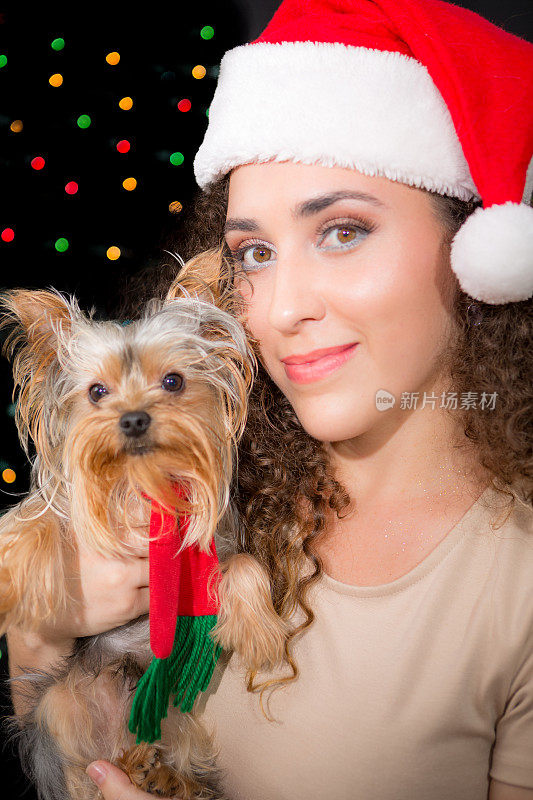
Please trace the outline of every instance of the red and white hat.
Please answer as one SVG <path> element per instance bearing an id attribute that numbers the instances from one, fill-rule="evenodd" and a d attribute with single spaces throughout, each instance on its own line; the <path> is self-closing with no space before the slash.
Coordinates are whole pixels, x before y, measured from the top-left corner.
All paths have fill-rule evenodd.
<path id="1" fill-rule="evenodd" d="M 477 198 L 484 203 L 464 223 L 452 242 L 451 265 L 464 292 L 491 305 L 523 300 L 533 296 L 533 100 L 533 45 L 501 29 L 474 12 L 440 0 L 283 0 L 264 32 L 256 41 L 228 50 L 221 61 L 218 82 L 209 111 L 208 130 L 193 162 L 197 184 L 203 189 L 238 165 L 276 160 L 346 167 L 466 200 Z"/>

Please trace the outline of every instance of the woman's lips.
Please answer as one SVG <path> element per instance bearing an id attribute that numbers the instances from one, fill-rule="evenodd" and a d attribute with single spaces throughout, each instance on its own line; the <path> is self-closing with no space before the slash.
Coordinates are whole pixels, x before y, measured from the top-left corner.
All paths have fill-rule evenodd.
<path id="1" fill-rule="evenodd" d="M 352 356 L 357 346 L 357 343 L 349 346 L 337 353 L 327 355 L 314 361 L 302 364 L 284 364 L 285 371 L 288 378 L 296 383 L 303 384 L 312 382 L 326 376 L 339 368 Z"/>

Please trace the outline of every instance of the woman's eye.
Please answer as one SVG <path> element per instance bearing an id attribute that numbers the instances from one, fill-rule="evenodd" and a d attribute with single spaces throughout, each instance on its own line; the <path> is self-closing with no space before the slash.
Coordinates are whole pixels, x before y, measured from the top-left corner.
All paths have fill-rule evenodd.
<path id="1" fill-rule="evenodd" d="M 243 266 L 248 267 L 261 266 L 271 261 L 274 250 L 261 244 L 250 244 L 239 248 L 239 249 L 232 254 L 233 258 Z"/>
<path id="2" fill-rule="evenodd" d="M 344 225 L 338 225 L 328 231 L 321 243 L 331 238 L 331 246 L 333 247 L 350 243 L 356 239 L 358 230 L 354 226 Z"/>
<path id="3" fill-rule="evenodd" d="M 92 402 L 97 403 L 101 398 L 109 393 L 107 388 L 101 383 L 96 383 L 91 386 L 88 391 L 89 396 Z"/>
<path id="4" fill-rule="evenodd" d="M 167 374 L 163 379 L 162 384 L 163 389 L 169 392 L 176 392 L 180 390 L 183 386 L 184 382 L 184 378 L 179 374 L 175 373 Z"/>

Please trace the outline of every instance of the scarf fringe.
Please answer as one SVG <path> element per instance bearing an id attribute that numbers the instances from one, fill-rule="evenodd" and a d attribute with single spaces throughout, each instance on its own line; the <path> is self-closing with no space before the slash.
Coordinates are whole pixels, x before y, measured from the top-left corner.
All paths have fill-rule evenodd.
<path id="1" fill-rule="evenodd" d="M 217 621 L 217 615 L 204 615 L 200 616 L 178 616 L 176 632 L 172 653 L 165 659 L 153 658 L 147 670 L 138 683 L 132 707 L 128 726 L 131 733 L 137 733 L 136 743 L 146 742 L 151 743 L 161 738 L 161 720 L 167 717 L 170 695 L 174 694 L 173 706 L 185 713 L 191 711 L 198 693 L 207 689 L 218 658 L 222 650 L 221 646 L 215 644 L 211 638 L 210 633 Z"/>

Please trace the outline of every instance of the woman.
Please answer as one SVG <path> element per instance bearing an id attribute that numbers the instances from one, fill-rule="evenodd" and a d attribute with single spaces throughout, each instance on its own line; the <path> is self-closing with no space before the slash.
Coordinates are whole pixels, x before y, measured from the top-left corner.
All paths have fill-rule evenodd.
<path id="1" fill-rule="evenodd" d="M 250 800 L 316 798 L 514 800 L 533 798 L 533 532 L 530 411 L 531 234 L 531 120 L 524 87 L 533 48 L 472 13 L 436 0 L 392 0 L 301 3 L 285 0 L 258 42 L 230 51 L 222 65 L 206 137 L 194 164 L 201 188 L 194 231 L 206 248 L 224 242 L 223 257 L 237 267 L 235 281 L 247 304 L 246 324 L 258 347 L 261 363 L 239 461 L 240 503 L 246 522 L 246 548 L 269 568 L 275 610 L 293 624 L 282 673 L 247 676 L 234 658 L 221 660 L 198 709 L 217 734 L 229 797 Z M 120 566 L 85 553 L 80 560 L 80 591 L 87 615 L 31 638 L 17 630 L 8 633 L 11 662 L 28 666 L 52 663 L 77 637 L 112 627 L 148 611 L 146 553 L 134 565 Z M 150 797 L 132 786 L 118 768 L 97 761 L 104 770 L 100 787 L 105 800 Z M 258 702 L 270 685 L 266 716 Z M 513 149 L 503 147 L 512 127 Z"/>

